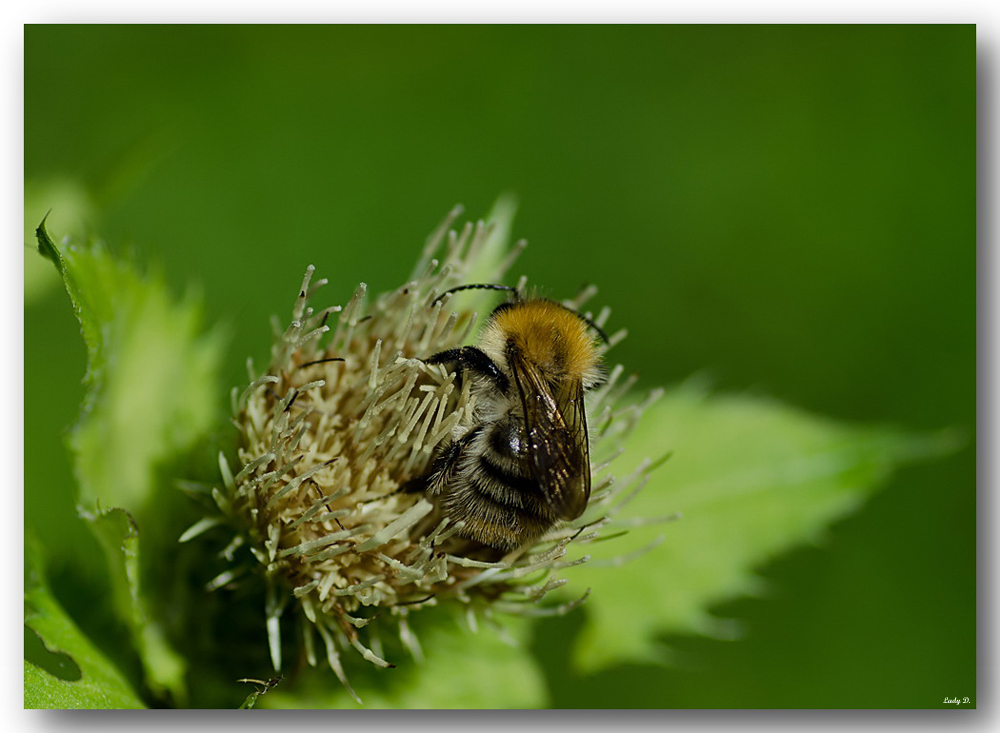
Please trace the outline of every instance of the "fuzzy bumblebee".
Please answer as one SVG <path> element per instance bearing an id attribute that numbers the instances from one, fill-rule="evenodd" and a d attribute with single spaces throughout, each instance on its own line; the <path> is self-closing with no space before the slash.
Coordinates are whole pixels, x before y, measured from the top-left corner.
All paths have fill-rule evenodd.
<path id="1" fill-rule="evenodd" d="M 449 443 L 441 450 L 426 484 L 429 495 L 440 498 L 439 503 L 446 517 L 464 522 L 462 535 L 502 550 L 513 550 L 537 538 L 560 521 L 576 520 L 584 511 L 591 493 L 588 432 L 584 395 L 604 379 L 598 347 L 590 328 L 606 340 L 601 328 L 567 307 L 545 299 L 524 297 L 512 288 L 515 297 L 495 308 L 484 326 L 479 344 L 434 354 L 427 362 L 453 364 L 458 376 L 474 379 L 472 391 L 476 401 L 473 419 L 457 426 Z M 484 286 L 460 286 L 457 290 Z"/>
<path id="2" fill-rule="evenodd" d="M 246 569 L 267 583 L 266 619 L 273 665 L 281 668 L 281 620 L 297 623 L 306 659 L 314 666 L 323 657 L 349 690 L 340 655 L 350 647 L 379 667 L 393 666 L 365 641 L 374 629 L 395 633 L 417 659 L 421 649 L 407 619 L 429 605 L 458 604 L 471 616 L 493 620 L 497 614 L 563 614 L 582 602 L 587 592 L 549 602 L 546 595 L 566 582 L 562 571 L 589 558 L 575 549 L 598 538 L 618 508 L 617 498 L 645 483 L 644 470 L 616 483 L 609 468 L 621 438 L 639 419 L 644 405 L 617 406 L 632 382 L 618 365 L 605 376 L 600 364 L 604 352 L 624 336 L 624 331 L 600 340 L 609 310 L 594 315 L 580 311 L 594 288 L 565 303 L 517 297 L 495 309 L 476 340 L 476 309 L 488 308 L 489 292 L 442 298 L 450 290 L 471 282 L 499 282 L 525 244 L 508 249 L 493 227 L 480 223 L 452 231 L 457 209 L 430 239 L 410 281 L 367 305 L 363 283 L 345 305 L 316 310 L 308 304 L 324 281 L 312 283 L 313 267 L 308 267 L 287 328 L 276 328 L 269 366 L 262 376 L 249 363 L 250 385 L 233 393 L 232 407 L 240 438 L 235 471 L 226 456 L 219 456 L 223 485 L 212 494 L 234 536 L 225 557 L 250 556 L 253 567 L 230 567 L 209 584 L 214 589 L 230 585 Z M 479 513 L 466 499 L 474 478 L 461 467 L 485 452 L 472 446 L 471 434 L 485 434 L 485 424 L 503 423 L 485 436 L 495 440 L 506 477 L 527 493 L 507 491 L 493 508 L 521 501 L 525 522 L 510 524 L 511 512 Z M 470 363 L 483 355 L 499 376 L 489 377 Z M 515 291 L 525 293 L 523 278 Z"/>

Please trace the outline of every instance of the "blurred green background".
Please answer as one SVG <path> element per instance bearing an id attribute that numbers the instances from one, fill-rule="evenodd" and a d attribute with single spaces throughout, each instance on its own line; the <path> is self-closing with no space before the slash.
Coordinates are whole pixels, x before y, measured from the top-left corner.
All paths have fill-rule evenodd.
<path id="1" fill-rule="evenodd" d="M 307 263 L 330 280 L 325 297 L 340 303 L 362 279 L 377 293 L 406 278 L 424 238 L 456 202 L 477 218 L 506 190 L 521 201 L 513 234 L 531 242 L 515 270 L 558 298 L 593 280 L 613 310 L 611 327 L 627 326 L 631 335 L 614 353 L 650 387 L 704 373 L 718 389 L 759 392 L 842 420 L 965 430 L 967 446 L 953 456 L 903 470 L 861 513 L 832 527 L 823 546 L 801 549 L 762 568 L 769 594 L 712 609 L 743 624 L 741 640 L 671 639 L 683 663 L 675 670 L 631 665 L 582 679 L 568 671 L 565 658 L 580 618 L 547 621 L 536 645 L 557 707 L 940 707 L 944 696 L 975 696 L 975 324 L 975 26 L 27 26 L 25 33 L 25 238 L 50 207 L 49 229 L 57 237 L 86 228 L 164 268 L 178 292 L 199 283 L 212 322 L 228 319 L 234 334 L 227 380 L 236 385 L 245 379 L 244 355 L 266 356 L 271 313 L 287 314 Z M 72 475 L 62 438 L 78 414 L 86 356 L 76 323 L 51 266 L 25 251 L 25 524 L 47 542 L 56 574 L 74 580 L 70 608 L 84 613 L 90 560 L 99 552 L 71 508 Z"/>

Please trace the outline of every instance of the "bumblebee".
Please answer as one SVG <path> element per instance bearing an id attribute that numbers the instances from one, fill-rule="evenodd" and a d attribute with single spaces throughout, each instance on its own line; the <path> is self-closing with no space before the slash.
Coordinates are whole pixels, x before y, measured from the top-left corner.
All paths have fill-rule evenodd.
<path id="1" fill-rule="evenodd" d="M 464 522 L 463 536 L 503 551 L 511 551 L 537 539 L 558 522 L 576 519 L 586 510 L 591 488 L 588 431 L 583 393 L 605 380 L 598 338 L 608 341 L 601 328 L 580 314 L 548 299 L 522 296 L 516 289 L 497 285 L 467 285 L 447 291 L 438 300 L 460 289 L 483 288 L 511 291 L 510 299 L 497 307 L 486 320 L 478 344 L 444 351 L 427 358 L 426 363 L 452 365 L 459 380 L 471 379 L 470 392 L 476 399 L 471 421 L 458 425 L 434 462 L 424 486 L 450 519 Z"/>

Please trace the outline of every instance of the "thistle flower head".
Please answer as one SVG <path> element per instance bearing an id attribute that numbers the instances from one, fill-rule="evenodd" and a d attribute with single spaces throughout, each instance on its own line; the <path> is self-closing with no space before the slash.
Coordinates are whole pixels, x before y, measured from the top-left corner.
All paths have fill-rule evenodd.
<path id="1" fill-rule="evenodd" d="M 273 664 L 281 667 L 280 620 L 296 608 L 308 662 L 318 664 L 317 648 L 349 690 L 339 654 L 350 647 L 378 666 L 392 666 L 365 643 L 371 624 L 393 631 L 418 659 L 421 648 L 406 619 L 424 607 L 446 603 L 463 605 L 471 617 L 499 612 L 535 615 L 565 613 L 586 597 L 554 604 L 542 600 L 566 581 L 559 572 L 588 558 L 570 550 L 594 540 L 625 499 L 644 483 L 645 469 L 617 483 L 609 472 L 619 441 L 640 416 L 644 405 L 616 406 L 633 381 L 621 379 L 622 367 L 611 369 L 607 383 L 588 395 L 593 490 L 587 510 L 578 520 L 557 525 L 529 546 L 504 554 L 463 537 L 461 525 L 446 517 L 431 495 L 406 490 L 408 483 L 428 474 L 439 448 L 456 427 L 471 420 L 476 399 L 469 386 L 445 366 L 424 363 L 430 355 L 474 341 L 478 317 L 474 309 L 484 307 L 491 294 L 475 290 L 453 299 L 437 299 L 445 290 L 471 282 L 500 282 L 525 244 L 508 249 L 500 232 L 508 221 L 451 229 L 457 209 L 430 239 L 409 282 L 366 303 L 366 285 L 360 285 L 345 305 L 315 309 L 310 303 L 323 281 L 313 282 L 313 267 L 307 269 L 287 328 L 276 328 L 270 363 L 261 377 L 249 363 L 250 385 L 233 393 L 234 422 L 241 434 L 236 470 L 220 456 L 224 490 L 215 492 L 216 502 L 236 531 L 233 546 L 247 544 L 268 587 L 266 615 Z M 595 291 L 590 287 L 564 305 L 578 311 Z M 585 316 L 602 328 L 610 315 L 606 310 Z M 218 588 L 233 579 L 235 570 L 227 570 L 212 585 Z M 622 330 L 609 338 L 609 347 L 625 336 Z"/>

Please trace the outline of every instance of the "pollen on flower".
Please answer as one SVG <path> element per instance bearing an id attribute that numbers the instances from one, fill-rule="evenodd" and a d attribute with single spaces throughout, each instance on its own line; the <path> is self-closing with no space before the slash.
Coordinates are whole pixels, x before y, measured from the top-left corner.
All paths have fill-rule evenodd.
<path id="1" fill-rule="evenodd" d="M 489 296 L 477 291 L 464 298 L 436 300 L 445 290 L 471 281 L 500 283 L 524 244 L 508 249 L 493 227 L 481 222 L 450 230 L 459 210 L 455 209 L 429 241 L 409 282 L 366 303 L 366 285 L 360 285 L 345 305 L 315 309 L 310 303 L 324 280 L 313 282 L 314 268 L 308 267 L 286 328 L 277 327 L 269 365 L 262 375 L 249 363 L 249 386 L 233 391 L 232 410 L 241 441 L 235 469 L 220 455 L 223 488 L 212 493 L 235 534 L 227 558 L 241 545 L 247 545 L 267 586 L 267 627 L 274 667 L 281 668 L 280 620 L 296 616 L 306 657 L 313 666 L 323 658 L 350 691 L 339 655 L 350 647 L 375 666 L 390 667 L 370 633 L 376 625 L 395 634 L 418 660 L 422 650 L 407 618 L 424 607 L 450 602 L 467 608 L 470 619 L 499 612 L 537 615 L 566 613 L 585 599 L 586 591 L 551 605 L 542 599 L 567 581 L 558 572 L 589 557 L 569 550 L 597 539 L 620 508 L 645 482 L 649 464 L 617 483 L 610 472 L 621 437 L 631 429 L 650 400 L 620 406 L 621 398 L 634 382 L 619 365 L 611 370 L 606 384 L 588 395 L 592 465 L 592 492 L 587 511 L 579 519 L 554 527 L 533 544 L 505 555 L 463 537 L 430 496 L 412 489 L 413 481 L 428 474 L 438 449 L 458 425 L 471 419 L 476 402 L 469 385 L 443 366 L 424 363 L 428 356 L 475 340 L 477 313 Z M 596 290 L 590 287 L 564 305 L 579 311 Z M 228 569 L 209 585 L 216 589 L 233 581 L 237 570 Z M 184 535 L 185 542 L 212 524 L 204 520 Z M 606 307 L 592 319 L 602 329 L 610 314 Z"/>

